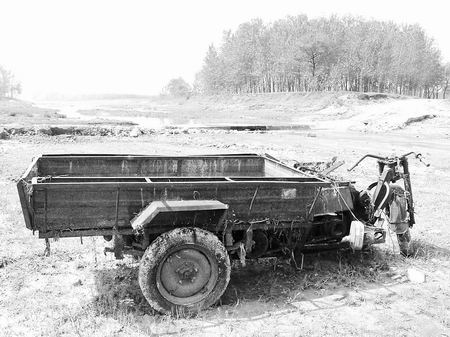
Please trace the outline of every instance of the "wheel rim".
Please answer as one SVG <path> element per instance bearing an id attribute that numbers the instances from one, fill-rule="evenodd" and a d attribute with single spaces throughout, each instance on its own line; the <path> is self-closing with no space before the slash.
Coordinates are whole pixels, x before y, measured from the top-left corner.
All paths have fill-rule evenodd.
<path id="1" fill-rule="evenodd" d="M 181 305 L 187 305 L 196 303 L 207 297 L 209 293 L 213 290 L 218 278 L 218 267 L 217 262 L 206 249 L 192 245 L 185 245 L 176 248 L 168 252 L 158 267 L 157 274 L 157 286 L 160 293 L 164 298 L 174 304 Z"/>

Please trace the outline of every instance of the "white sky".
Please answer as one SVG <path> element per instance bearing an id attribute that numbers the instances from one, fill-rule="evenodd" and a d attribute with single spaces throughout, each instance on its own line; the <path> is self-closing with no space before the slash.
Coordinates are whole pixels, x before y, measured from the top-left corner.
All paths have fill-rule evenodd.
<path id="1" fill-rule="evenodd" d="M 121 93 L 158 94 L 163 86 L 172 78 L 181 76 L 189 82 L 194 80 L 195 73 L 199 71 L 209 44 L 220 42 L 223 30 L 236 28 L 241 23 L 260 16 L 266 23 L 290 15 L 305 14 L 309 17 L 350 14 L 402 23 L 420 23 L 436 41 L 442 52 L 444 60 L 450 60 L 450 11 L 445 0 L 410 1 L 382 0 L 365 1 L 351 0 L 328 1 L 322 0 L 286 0 L 250 1 L 240 0 L 138 1 L 94 1 L 32 0 L 28 1 L 0 0 L 0 63 L 13 71 L 23 84 L 25 97 L 55 92 L 68 94 L 91 93 Z"/>

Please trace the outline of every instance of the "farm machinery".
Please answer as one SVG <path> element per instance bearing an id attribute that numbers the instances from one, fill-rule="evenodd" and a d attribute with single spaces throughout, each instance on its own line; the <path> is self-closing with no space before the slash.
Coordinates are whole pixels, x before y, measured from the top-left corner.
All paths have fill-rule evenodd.
<path id="1" fill-rule="evenodd" d="M 364 159 L 370 157 L 378 159 L 379 179 L 366 190 L 357 191 L 351 181 L 331 178 L 329 171 L 319 173 L 288 165 L 268 155 L 246 154 L 235 154 L 192 156 L 161 156 L 100 154 L 42 155 L 36 158 L 17 184 L 21 204 L 27 228 L 34 231 L 48 243 L 49 238 L 100 236 L 113 243 L 111 250 L 118 259 L 129 253 L 141 259 L 139 271 L 139 283 L 145 297 L 154 309 L 163 313 L 184 312 L 195 312 L 213 305 L 221 296 L 229 283 L 231 268 L 230 260 L 236 259 L 244 263 L 248 259 L 285 255 L 295 259 L 294 252 L 303 253 L 347 247 L 361 249 L 370 245 L 384 242 L 386 230 L 385 221 L 397 234 L 404 254 L 408 254 L 410 235 L 409 229 L 415 222 L 411 185 L 407 158 L 411 154 L 386 158 L 367 154 L 351 168 L 353 169 Z M 394 184 L 400 180 L 404 180 L 404 187 Z"/>

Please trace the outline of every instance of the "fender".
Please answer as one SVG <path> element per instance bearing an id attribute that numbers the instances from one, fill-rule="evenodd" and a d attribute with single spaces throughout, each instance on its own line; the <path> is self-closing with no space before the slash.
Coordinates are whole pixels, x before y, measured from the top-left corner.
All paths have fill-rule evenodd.
<path id="1" fill-rule="evenodd" d="M 375 214 L 375 216 L 379 216 L 379 212 L 385 207 L 388 199 L 390 195 L 390 188 L 389 183 L 392 179 L 394 175 L 393 169 L 386 169 L 379 178 L 378 182 L 377 182 L 375 191 L 373 197 L 373 203 Z"/>
<path id="2" fill-rule="evenodd" d="M 181 212 L 191 212 L 214 211 L 223 211 L 223 216 L 227 210 L 229 206 L 217 200 L 168 200 L 163 201 L 153 201 L 148 205 L 135 217 L 131 221 L 131 225 L 134 230 L 139 231 L 143 229 L 147 225 L 160 213 Z"/>

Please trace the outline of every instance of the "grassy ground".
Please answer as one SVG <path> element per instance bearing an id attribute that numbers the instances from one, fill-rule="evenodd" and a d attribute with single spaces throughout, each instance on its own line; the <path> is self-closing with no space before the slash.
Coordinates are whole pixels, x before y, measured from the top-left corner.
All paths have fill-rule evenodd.
<path id="1" fill-rule="evenodd" d="M 158 134 L 136 138 L 60 136 L 15 136 L 0 143 L 0 336 L 157 336 L 166 335 L 281 336 L 285 335 L 306 336 L 340 335 L 347 336 L 444 336 L 450 334 L 450 250 L 450 230 L 448 225 L 450 197 L 447 192 L 450 185 L 450 166 L 449 141 L 444 131 L 431 135 L 420 127 L 395 131 L 385 134 L 322 131 L 306 132 L 236 132 L 200 130 L 183 133 Z M 170 154 L 229 152 L 267 152 L 288 162 L 326 160 L 336 155 L 348 162 L 337 174 L 356 180 L 359 189 L 376 179 L 375 162 L 367 162 L 350 174 L 344 169 L 363 154 L 369 152 L 383 154 L 407 152 L 412 149 L 419 151 L 433 164 L 428 169 L 417 162 L 411 162 L 413 187 L 417 212 L 417 224 L 412 231 L 415 255 L 411 258 L 403 258 L 394 253 L 396 246 L 395 237 L 388 237 L 387 244 L 363 253 L 340 252 L 306 256 L 304 270 L 296 270 L 287 261 L 268 259 L 250 263 L 246 269 L 234 264 L 230 284 L 220 303 L 190 319 L 164 316 L 153 312 L 141 294 L 136 278 L 138 263 L 131 259 L 117 261 L 102 252 L 105 244 L 101 238 L 61 239 L 52 243 L 52 255 L 44 258 L 44 243 L 25 228 L 14 183 L 37 153 L 127 153 Z M 418 284 L 407 281 L 407 271 L 412 268 L 426 274 L 426 282 Z"/>

